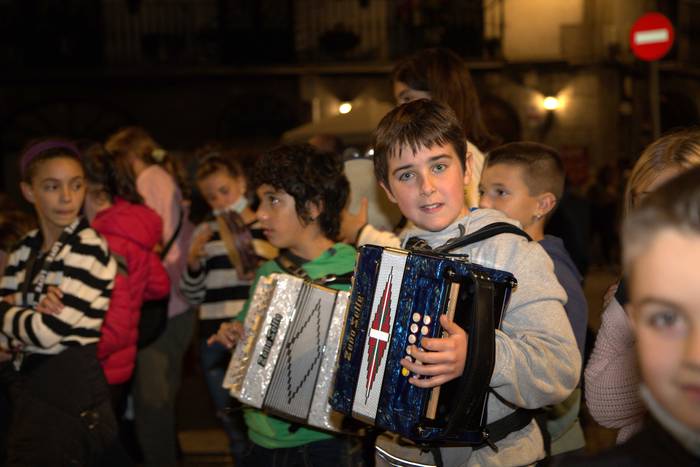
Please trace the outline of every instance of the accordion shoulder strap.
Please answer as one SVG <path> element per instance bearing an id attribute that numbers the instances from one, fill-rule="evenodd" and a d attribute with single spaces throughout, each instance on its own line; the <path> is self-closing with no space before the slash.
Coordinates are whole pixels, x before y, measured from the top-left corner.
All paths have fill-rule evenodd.
<path id="1" fill-rule="evenodd" d="M 285 273 L 310 281 L 311 279 L 301 265 L 292 260 L 289 256 L 285 255 L 282 251 L 274 260 L 275 262 Z"/>
<path id="2" fill-rule="evenodd" d="M 337 284 L 351 284 L 351 281 L 353 273 L 352 271 L 341 275 L 330 274 L 317 279 L 312 279 L 299 263 L 297 263 L 287 255 L 281 253 L 274 260 L 277 265 L 286 273 L 303 279 L 310 282 L 323 285 L 332 283 Z"/>
<path id="3" fill-rule="evenodd" d="M 485 226 L 478 230 L 470 234 L 450 240 L 443 245 L 434 250 L 439 253 L 447 253 L 451 251 L 486 239 L 500 234 L 509 233 L 521 236 L 529 241 L 533 240 L 526 232 L 512 224 L 505 222 L 496 222 Z"/>

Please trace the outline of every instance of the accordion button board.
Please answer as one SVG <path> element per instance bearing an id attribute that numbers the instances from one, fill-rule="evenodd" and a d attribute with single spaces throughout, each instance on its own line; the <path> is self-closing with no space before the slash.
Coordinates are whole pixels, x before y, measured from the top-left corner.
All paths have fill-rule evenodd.
<path id="1" fill-rule="evenodd" d="M 354 282 L 339 354 L 335 385 L 331 403 L 333 408 L 354 418 L 420 442 L 478 443 L 482 440 L 487 391 L 493 366 L 495 347 L 495 334 L 516 279 L 509 272 L 485 268 L 463 260 L 435 254 L 414 253 L 403 250 L 367 245 L 360 249 L 354 275 Z M 424 337 L 443 337 L 443 330 L 439 323 L 439 315 L 455 313 L 455 322 L 470 333 L 469 352 L 477 360 L 469 361 L 462 376 L 435 389 L 424 389 L 411 384 L 411 373 L 400 364 L 404 358 L 417 362 L 414 351 L 422 352 L 421 342 Z"/>

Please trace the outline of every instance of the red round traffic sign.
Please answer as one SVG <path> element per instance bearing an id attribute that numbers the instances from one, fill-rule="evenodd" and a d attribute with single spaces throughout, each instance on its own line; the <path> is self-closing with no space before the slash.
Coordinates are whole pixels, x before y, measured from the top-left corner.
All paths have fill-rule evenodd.
<path id="1" fill-rule="evenodd" d="M 647 61 L 653 61 L 658 60 L 668 53 L 673 43 L 674 37 L 674 29 L 672 23 L 667 17 L 660 13 L 653 12 L 645 14 L 635 22 L 630 32 L 630 43 L 632 51 L 637 58 Z"/>

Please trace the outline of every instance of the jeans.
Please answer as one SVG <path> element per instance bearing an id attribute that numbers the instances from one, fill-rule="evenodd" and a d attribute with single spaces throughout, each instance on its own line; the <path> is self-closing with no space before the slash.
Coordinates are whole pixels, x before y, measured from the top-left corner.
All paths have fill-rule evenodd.
<path id="1" fill-rule="evenodd" d="M 338 437 L 333 439 L 318 441 L 300 446 L 289 448 L 268 449 L 251 443 L 248 451 L 243 458 L 240 467 L 359 467 L 363 465 L 361 446 L 359 439 L 343 437 Z"/>
<path id="2" fill-rule="evenodd" d="M 200 361 L 208 389 L 216 410 L 216 415 L 229 439 L 229 448 L 236 465 L 240 465 L 243 457 L 248 448 L 247 429 L 242 416 L 241 403 L 231 398 L 228 391 L 221 386 L 231 357 L 231 351 L 219 343 L 209 346 L 204 338 L 200 345 Z"/>

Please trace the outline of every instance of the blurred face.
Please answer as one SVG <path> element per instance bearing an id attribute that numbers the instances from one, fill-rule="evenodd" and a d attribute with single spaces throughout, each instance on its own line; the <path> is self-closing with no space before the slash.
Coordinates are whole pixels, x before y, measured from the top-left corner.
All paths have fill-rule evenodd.
<path id="1" fill-rule="evenodd" d="M 198 181 L 197 185 L 204 198 L 212 209 L 224 209 L 233 204 L 245 193 L 245 183 L 242 177 L 232 177 L 226 170 L 219 170 Z"/>
<path id="2" fill-rule="evenodd" d="M 270 185 L 262 184 L 256 191 L 260 204 L 256 214 L 265 235 L 272 245 L 280 249 L 289 249 L 295 254 L 298 250 L 300 245 L 309 240 L 312 229 L 317 228 L 316 223 L 304 224 L 297 214 L 294 198 L 283 190 L 278 190 Z M 312 205 L 309 210 L 310 217 L 316 218 L 320 212 Z"/>
<path id="3" fill-rule="evenodd" d="M 539 213 L 538 198 L 531 195 L 529 189 L 524 180 L 524 170 L 521 166 L 513 164 L 497 164 L 484 168 L 479 185 L 480 200 L 479 207 L 499 210 L 512 219 L 518 220 L 525 229 L 535 221 L 535 216 Z"/>
<path id="4" fill-rule="evenodd" d="M 657 173 L 657 175 L 646 183 L 633 190 L 632 195 L 632 201 L 634 206 L 637 206 L 647 195 L 655 190 L 669 180 L 677 175 L 685 169 L 679 166 L 669 166 Z"/>
<path id="5" fill-rule="evenodd" d="M 470 180 L 470 170 L 463 170 L 458 157 L 451 144 L 449 144 L 444 146 L 436 145 L 429 149 L 422 147 L 414 154 L 409 147 L 402 148 L 399 155 L 388 158 L 388 186 L 382 185 L 391 201 L 397 204 L 403 215 L 418 227 L 430 231 L 441 231 L 468 212 L 464 199 L 464 187 Z"/>
<path id="6" fill-rule="evenodd" d="M 108 198 L 105 192 L 104 194 L 102 185 L 91 183 L 86 183 L 87 188 L 83 207 L 83 211 L 89 222 L 93 221 L 97 213 L 109 206 Z"/>
<path id="7" fill-rule="evenodd" d="M 700 235 L 681 233 L 669 228 L 657 234 L 648 248 L 636 260 L 632 265 L 630 278 L 631 300 L 627 306 L 636 332 L 638 357 L 643 380 L 657 401 L 680 422 L 693 430 L 700 431 L 700 294 L 698 288 L 700 277 L 697 266 L 700 262 Z"/>
<path id="8" fill-rule="evenodd" d="M 431 99 L 431 94 L 427 91 L 416 90 L 409 87 L 404 83 L 400 81 L 394 81 L 394 96 L 398 106 L 399 105 L 420 99 Z"/>
<path id="9" fill-rule="evenodd" d="M 30 183 L 22 182 L 21 186 L 24 197 L 35 206 L 42 229 L 48 229 L 49 233 L 59 232 L 72 223 L 79 214 L 85 195 L 86 186 L 82 166 L 75 159 L 67 157 L 56 157 L 39 162 Z"/>

